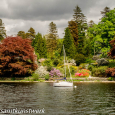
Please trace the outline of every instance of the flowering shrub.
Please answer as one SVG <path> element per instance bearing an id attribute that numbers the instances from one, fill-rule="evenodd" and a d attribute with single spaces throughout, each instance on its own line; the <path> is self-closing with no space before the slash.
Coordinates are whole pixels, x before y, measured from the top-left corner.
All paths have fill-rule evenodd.
<path id="1" fill-rule="evenodd" d="M 50 71 L 49 76 L 54 77 L 60 77 L 62 75 L 60 71 L 60 70 L 57 69 L 56 71 L 56 68 L 54 68 Z"/>
<path id="2" fill-rule="evenodd" d="M 88 77 L 90 75 L 90 71 L 86 69 L 81 69 L 83 70 L 79 70 L 76 74 L 75 72 L 75 77 Z"/>
<path id="3" fill-rule="evenodd" d="M 115 67 L 113 68 L 109 68 L 105 71 L 107 75 L 108 76 L 115 77 Z"/>
<path id="4" fill-rule="evenodd" d="M 38 77 L 44 77 L 49 74 L 49 73 L 44 66 L 41 66 L 34 72 L 40 76 Z"/>

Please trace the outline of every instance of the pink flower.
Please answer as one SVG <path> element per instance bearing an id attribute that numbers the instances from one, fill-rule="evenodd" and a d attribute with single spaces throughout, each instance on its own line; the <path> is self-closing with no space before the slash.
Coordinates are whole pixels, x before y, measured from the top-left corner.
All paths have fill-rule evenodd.
<path id="1" fill-rule="evenodd" d="M 75 76 L 83 76 L 83 74 L 81 73 L 75 73 Z"/>
<path id="2" fill-rule="evenodd" d="M 75 73 L 75 76 L 79 76 L 80 73 Z"/>

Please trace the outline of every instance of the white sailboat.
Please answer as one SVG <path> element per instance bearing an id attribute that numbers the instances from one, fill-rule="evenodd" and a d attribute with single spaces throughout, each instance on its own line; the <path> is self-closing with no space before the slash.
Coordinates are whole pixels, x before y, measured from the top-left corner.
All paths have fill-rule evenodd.
<path id="1" fill-rule="evenodd" d="M 65 81 L 57 81 L 53 83 L 53 86 L 56 87 L 73 87 L 73 82 L 70 71 L 69 64 L 68 67 L 70 75 L 70 78 L 72 82 L 67 82 L 66 79 L 66 72 L 65 59 L 65 54 L 66 56 L 64 46 L 63 44 L 64 57 L 64 61 L 65 75 Z"/>

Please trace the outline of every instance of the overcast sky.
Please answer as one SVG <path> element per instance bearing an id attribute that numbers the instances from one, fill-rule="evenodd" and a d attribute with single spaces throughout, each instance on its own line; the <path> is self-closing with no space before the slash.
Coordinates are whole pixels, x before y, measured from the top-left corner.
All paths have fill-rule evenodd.
<path id="1" fill-rule="evenodd" d="M 115 0 L 0 0 L 0 17 L 5 25 L 7 35 L 14 35 L 18 33 L 18 31 L 23 31 L 27 32 L 30 27 L 32 27 L 35 29 L 36 33 L 40 32 L 43 35 L 47 34 L 48 30 L 48 26 L 51 21 L 53 21 L 57 26 L 59 38 L 60 37 L 62 38 L 64 35 L 64 30 L 67 26 L 69 21 L 74 18 L 73 17 L 74 12 L 73 10 L 77 5 L 81 8 L 82 12 L 86 17 L 88 23 L 91 19 L 92 20 L 96 23 L 98 23 L 100 18 L 101 18 L 101 14 L 100 11 L 104 11 L 103 10 L 107 5 L 110 9 L 114 9 L 115 7 Z"/>

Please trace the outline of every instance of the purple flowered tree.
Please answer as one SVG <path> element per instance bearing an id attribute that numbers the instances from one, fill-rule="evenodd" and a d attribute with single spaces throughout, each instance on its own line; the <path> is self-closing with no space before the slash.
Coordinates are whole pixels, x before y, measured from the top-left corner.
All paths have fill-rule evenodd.
<path id="1" fill-rule="evenodd" d="M 56 71 L 56 68 L 54 68 L 50 71 L 49 76 L 54 77 L 60 77 L 62 75 L 60 71 L 60 70 L 57 69 Z"/>

